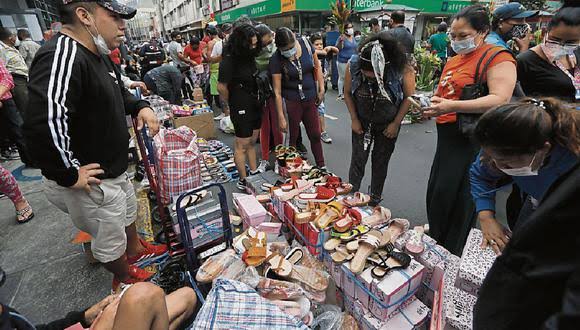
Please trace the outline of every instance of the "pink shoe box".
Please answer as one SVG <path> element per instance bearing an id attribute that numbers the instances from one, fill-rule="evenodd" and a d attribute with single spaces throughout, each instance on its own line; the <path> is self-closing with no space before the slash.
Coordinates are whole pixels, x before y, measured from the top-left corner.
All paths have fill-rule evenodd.
<path id="1" fill-rule="evenodd" d="M 193 248 L 196 248 L 215 240 L 223 235 L 223 223 L 221 218 L 220 218 L 205 222 L 205 226 L 201 225 L 196 226 L 190 230 Z M 208 232 L 208 228 L 210 229 Z"/>
<path id="2" fill-rule="evenodd" d="M 383 330 L 395 329 L 400 330 L 412 330 L 425 329 L 427 324 L 430 308 L 428 307 L 415 297 L 413 296 L 401 305 L 387 320 L 380 329 Z"/>
<path id="3" fill-rule="evenodd" d="M 377 282 L 379 281 L 372 276 L 372 267 L 369 267 L 360 274 L 356 276 L 357 280 L 369 291 L 372 291 L 372 282 Z M 359 286 L 355 285 L 355 298 L 360 301 L 362 305 L 365 309 L 369 309 L 369 302 L 372 298 L 369 296 L 368 292 Z"/>
<path id="4" fill-rule="evenodd" d="M 411 264 L 407 268 L 390 271 L 380 282 L 373 282 L 371 285 L 371 291 L 378 297 L 379 301 L 373 299 L 369 299 L 369 309 L 374 316 L 382 320 L 386 320 L 390 314 L 398 308 L 407 298 L 406 297 L 414 294 L 421 284 L 425 269 L 425 267 L 412 258 Z"/>
<path id="5" fill-rule="evenodd" d="M 233 201 L 240 215 L 249 226 L 256 227 L 263 222 L 267 221 L 267 212 L 263 206 L 259 203 L 255 196 L 251 195 L 237 194 L 233 194 Z"/>
<path id="6" fill-rule="evenodd" d="M 434 300 L 436 293 L 440 288 L 440 284 L 443 278 L 445 269 L 445 261 L 440 261 L 437 265 L 433 266 L 425 266 L 425 274 L 422 283 L 420 287 L 417 291 L 416 295 L 419 300 L 428 306 L 433 306 Z"/>
<path id="7" fill-rule="evenodd" d="M 285 221 L 284 216 L 284 202 L 280 200 L 280 196 L 284 193 L 281 189 L 277 189 L 272 192 L 271 197 L 271 201 L 274 209 L 274 213 L 283 221 Z"/>
<path id="8" fill-rule="evenodd" d="M 477 229 L 472 229 L 468 237 L 467 242 L 464 248 L 459 266 L 459 269 L 455 286 L 460 289 L 477 297 L 479 289 L 482 284 L 485 277 L 492 266 L 496 258 L 496 255 L 490 247 L 483 249 L 481 247 L 483 236 L 481 231 Z"/>
<path id="9" fill-rule="evenodd" d="M 464 330 L 471 330 L 473 322 L 473 309 L 477 300 L 476 297 L 461 290 L 455 287 L 455 284 L 460 266 L 460 258 L 453 256 L 448 259 L 438 302 L 440 305 L 436 308 L 440 309 L 439 317 L 436 321 L 433 330 L 455 329 Z"/>

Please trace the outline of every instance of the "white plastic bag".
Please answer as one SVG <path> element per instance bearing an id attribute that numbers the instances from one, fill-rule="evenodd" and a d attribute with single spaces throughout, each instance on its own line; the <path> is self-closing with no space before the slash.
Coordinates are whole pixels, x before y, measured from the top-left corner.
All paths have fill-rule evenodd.
<path id="1" fill-rule="evenodd" d="M 226 116 L 220 120 L 220 130 L 227 134 L 233 134 L 234 132 L 234 126 L 231 120 L 230 116 Z"/>

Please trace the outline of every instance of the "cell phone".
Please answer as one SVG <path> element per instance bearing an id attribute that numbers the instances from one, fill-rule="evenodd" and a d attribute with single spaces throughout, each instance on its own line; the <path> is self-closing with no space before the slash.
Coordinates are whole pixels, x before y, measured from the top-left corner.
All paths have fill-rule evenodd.
<path id="1" fill-rule="evenodd" d="M 418 110 L 422 111 L 426 110 L 423 108 L 427 108 L 431 106 L 430 98 L 424 95 L 420 94 L 417 94 L 410 96 L 407 98 L 411 103 L 413 107 L 414 107 Z"/>

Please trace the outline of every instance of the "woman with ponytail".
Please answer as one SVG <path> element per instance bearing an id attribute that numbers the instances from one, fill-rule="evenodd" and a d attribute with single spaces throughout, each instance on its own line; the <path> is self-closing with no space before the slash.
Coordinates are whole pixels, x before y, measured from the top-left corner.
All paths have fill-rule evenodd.
<path id="1" fill-rule="evenodd" d="M 495 217 L 495 192 L 503 185 L 514 182 L 527 197 L 513 230 L 523 225 L 532 213 L 550 186 L 563 174 L 579 163 L 580 151 L 580 113 L 575 110 L 564 107 L 561 102 L 553 98 L 528 99 L 518 103 L 512 103 L 500 106 L 488 112 L 481 117 L 475 129 L 475 137 L 481 145 L 482 149 L 479 156 L 471 167 L 470 173 L 471 193 L 475 203 L 479 221 L 484 235 L 483 247 L 490 245 L 499 255 L 510 239 L 511 231 L 501 225 Z"/>
<path id="2" fill-rule="evenodd" d="M 580 102 L 580 52 L 578 47 L 580 43 L 580 1 L 576 0 L 565 1 L 563 6 L 552 18 L 548 26 L 548 30 L 542 43 L 519 55 L 517 61 L 518 78 L 526 95 L 534 97 L 543 96 L 549 96 L 556 97 L 568 102 Z"/>

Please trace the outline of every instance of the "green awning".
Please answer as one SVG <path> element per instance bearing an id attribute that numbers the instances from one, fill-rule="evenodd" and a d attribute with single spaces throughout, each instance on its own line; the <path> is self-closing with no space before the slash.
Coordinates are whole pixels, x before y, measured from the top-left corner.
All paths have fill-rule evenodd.
<path id="1" fill-rule="evenodd" d="M 410 7 L 405 5 L 391 4 L 384 4 L 386 5 L 372 7 L 368 8 L 364 8 L 358 9 L 355 6 L 355 10 L 360 13 L 370 12 L 381 11 L 394 11 L 401 10 L 407 12 L 419 12 L 420 10 L 416 8 Z"/>

